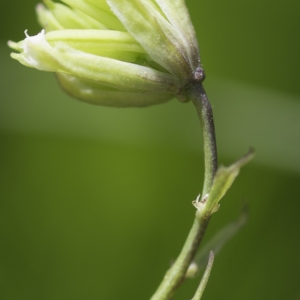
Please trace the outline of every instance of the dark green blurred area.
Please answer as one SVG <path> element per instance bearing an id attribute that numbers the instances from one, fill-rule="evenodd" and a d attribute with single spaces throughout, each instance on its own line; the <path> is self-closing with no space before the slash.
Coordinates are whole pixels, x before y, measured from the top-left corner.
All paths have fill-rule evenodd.
<path id="1" fill-rule="evenodd" d="M 5 44 L 8 39 L 17 40 L 23 39 L 25 28 L 32 35 L 39 31 L 34 12 L 35 1 L 12 2 L 1 0 L 0 5 L 1 26 L 0 45 L 0 238 L 0 300 L 149 299 L 169 265 L 179 252 L 193 220 L 194 210 L 191 204 L 201 189 L 203 176 L 202 145 L 197 117 L 191 104 L 182 104 L 175 101 L 160 106 L 143 109 L 112 109 L 90 106 L 72 99 L 62 93 L 56 83 L 53 75 L 25 68 L 9 58 L 10 51 Z M 299 275 L 300 263 L 298 256 L 300 249 L 299 239 L 300 119 L 299 50 L 300 2 L 295 0 L 281 1 L 206 1 L 189 0 L 188 4 L 198 34 L 202 58 L 207 75 L 205 85 L 214 108 L 220 158 L 220 162 L 228 164 L 243 154 L 251 144 L 257 149 L 257 158 L 243 169 L 237 181 L 221 203 L 221 210 L 214 215 L 207 233 L 207 239 L 220 228 L 238 216 L 243 202 L 248 201 L 250 208 L 249 221 L 245 227 L 218 255 L 203 299 L 300 299 Z M 175 299 L 191 299 L 200 278 L 186 282 L 176 295 Z"/>

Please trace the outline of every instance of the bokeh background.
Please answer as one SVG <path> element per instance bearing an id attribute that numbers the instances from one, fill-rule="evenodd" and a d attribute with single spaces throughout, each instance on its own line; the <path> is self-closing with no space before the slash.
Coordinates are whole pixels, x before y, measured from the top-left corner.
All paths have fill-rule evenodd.
<path id="1" fill-rule="evenodd" d="M 193 221 L 194 211 L 191 203 L 202 188 L 203 172 L 201 130 L 192 104 L 182 104 L 177 101 L 145 109 L 116 109 L 91 106 L 72 99 L 61 92 L 53 75 L 26 68 L 9 58 L 10 49 L 5 45 L 8 39 L 16 41 L 23 39 L 26 28 L 31 36 L 40 31 L 34 12 L 35 0 L 16 1 L 0 0 L 0 7 L 0 245 L 0 300 L 149 299 L 162 278 L 171 261 L 177 256 Z M 255 146 L 257 153 L 255 160 L 243 169 L 237 181 L 221 203 L 221 210 L 213 216 L 204 242 L 222 227 L 238 217 L 243 202 L 249 202 L 250 210 L 248 223 L 225 247 L 217 257 L 204 299 L 300 299 L 299 185 L 300 175 L 300 86 L 299 81 L 300 59 L 299 19 L 300 4 L 299 0 L 208 1 L 186 0 L 199 38 L 202 60 L 207 76 L 205 86 L 214 108 L 220 162 L 227 165 L 246 152 L 249 146 Z M 191 299 L 200 278 L 185 282 L 174 299 Z"/>

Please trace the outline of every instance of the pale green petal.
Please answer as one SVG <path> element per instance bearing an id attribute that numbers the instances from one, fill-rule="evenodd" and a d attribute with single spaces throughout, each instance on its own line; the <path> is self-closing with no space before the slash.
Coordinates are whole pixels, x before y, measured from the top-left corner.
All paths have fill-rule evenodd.
<path id="1" fill-rule="evenodd" d="M 145 53 L 144 49 L 143 49 L 129 33 L 117 31 L 105 30 L 96 30 L 92 29 L 88 30 L 68 29 L 66 30 L 53 31 L 46 34 L 46 38 L 48 42 L 52 45 L 60 41 L 66 43 L 70 46 L 79 50 L 90 53 L 97 54 L 101 56 L 103 51 L 107 51 L 119 53 L 128 52 L 141 53 Z"/>
<path id="2" fill-rule="evenodd" d="M 155 62 L 156 62 L 162 66 L 171 73 L 185 78 L 192 73 L 184 56 L 185 51 L 180 43 L 176 39 L 176 34 L 167 21 L 160 13 L 156 7 L 152 2 L 144 0 L 133 0 L 129 1 L 123 0 L 107 0 L 108 3 L 117 17 L 119 18 L 129 32 L 142 46 Z"/>
<path id="3" fill-rule="evenodd" d="M 83 0 L 63 0 L 61 1 L 79 10 L 103 24 L 108 28 L 118 30 L 124 30 L 123 26 L 117 18 L 111 13 L 109 13 Z"/>
<path id="4" fill-rule="evenodd" d="M 199 67 L 199 51 L 197 39 L 195 30 L 190 18 L 189 12 L 188 11 L 184 0 L 155 0 L 162 10 L 178 34 L 181 40 L 184 45 L 187 52 L 188 58 L 193 70 L 196 70 L 197 67 Z"/>
<path id="5" fill-rule="evenodd" d="M 81 19 L 81 21 L 86 23 L 88 27 L 86 28 L 91 29 L 107 29 L 107 26 L 103 25 L 102 23 L 87 15 L 81 11 L 77 9 L 74 8 L 73 11 L 76 17 L 80 19 Z"/>
<path id="6" fill-rule="evenodd" d="M 77 77 L 61 73 L 56 73 L 61 86 L 68 94 L 75 98 L 88 103 L 96 105 L 114 107 L 143 107 L 166 102 L 172 99 L 173 95 L 169 93 L 161 92 L 138 93 L 132 92 L 126 92 L 120 91 L 113 89 L 109 89 L 100 85 L 82 80 Z"/>
<path id="7" fill-rule="evenodd" d="M 115 59 L 103 57 L 77 50 L 69 46 L 67 43 L 60 40 L 50 43 L 47 40 L 43 30 L 40 34 L 31 37 L 27 36 L 23 42 L 17 43 L 10 42 L 10 46 L 18 50 L 23 50 L 20 54 L 12 54 L 12 57 L 18 60 L 23 64 L 40 70 L 66 73 L 104 85 L 112 87 L 122 91 L 133 92 L 167 92 L 175 95 L 179 93 L 178 82 L 177 78 L 173 75 L 155 70 L 151 68 L 125 62 Z M 47 34 L 51 37 L 59 35 L 63 36 L 67 30 L 63 30 L 59 32 L 54 31 Z M 98 31 L 88 30 L 88 35 L 93 36 Z M 77 30 L 70 30 L 75 34 L 83 31 Z M 124 40 L 129 40 L 130 38 L 124 34 Z M 123 52 L 119 51 L 121 58 Z"/>
<path id="8" fill-rule="evenodd" d="M 44 0 L 44 1 L 48 8 L 51 12 L 56 20 L 60 23 L 63 28 L 68 29 L 89 29 L 89 24 L 87 23 L 76 15 L 73 10 L 65 5 L 59 3 L 55 3 L 50 0 Z"/>
<path id="9" fill-rule="evenodd" d="M 178 90 L 176 79 L 173 75 L 160 72 L 153 69 L 104 57 L 97 56 L 92 54 L 88 54 L 74 49 L 63 43 L 57 43 L 53 50 L 52 54 L 63 69 L 65 73 L 68 73 L 78 77 L 83 78 L 125 91 L 137 91 L 141 92 L 152 91 L 165 91 L 177 94 Z"/>
<path id="10" fill-rule="evenodd" d="M 155 0 L 162 10 L 172 25 L 175 29 L 183 44 L 187 52 L 188 59 L 194 71 L 197 67 L 199 67 L 199 52 L 197 40 L 195 31 L 192 23 L 184 0 Z"/>
<path id="11" fill-rule="evenodd" d="M 90 3 L 99 8 L 102 10 L 107 11 L 105 12 L 111 13 L 111 10 L 109 6 L 106 1 L 107 0 L 84 0 L 89 3 Z"/>
<path id="12" fill-rule="evenodd" d="M 47 32 L 55 30 L 59 30 L 64 29 L 62 25 L 58 22 L 51 12 L 45 6 L 41 4 L 38 4 L 36 7 L 36 12 L 38 17 L 38 21 L 42 28 L 44 28 Z"/>
<path id="13" fill-rule="evenodd" d="M 38 17 L 39 22 L 41 26 L 45 28 L 47 32 L 55 30 L 60 30 L 69 28 L 72 29 L 106 29 L 107 27 L 95 20 L 81 12 L 70 8 L 62 4 L 56 3 L 49 0 L 43 1 L 47 4 L 48 8 L 41 4 L 38 4 L 36 9 Z"/>
<path id="14" fill-rule="evenodd" d="M 30 67 L 40 70 L 53 72 L 56 71 L 61 71 L 60 65 L 58 64 L 56 60 L 53 56 L 53 49 L 50 45 L 46 40 L 44 30 L 37 35 L 32 37 L 28 36 L 25 31 L 26 36 L 25 40 L 18 43 L 8 42 L 8 45 L 14 49 L 23 51 L 19 54 L 13 53 L 12 52 L 11 57 L 17 60 L 24 65 Z"/>
<path id="15" fill-rule="evenodd" d="M 24 40 L 21 41 L 17 43 L 12 41 L 8 41 L 8 43 L 7 43 L 9 47 L 17 51 L 22 52 L 24 48 Z"/>

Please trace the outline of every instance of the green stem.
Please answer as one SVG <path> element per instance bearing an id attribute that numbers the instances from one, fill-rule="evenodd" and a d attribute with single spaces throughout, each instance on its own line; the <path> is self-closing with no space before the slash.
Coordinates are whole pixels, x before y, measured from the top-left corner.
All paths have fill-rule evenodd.
<path id="1" fill-rule="evenodd" d="M 182 250 L 178 257 L 172 266 L 167 272 L 163 280 L 155 293 L 150 300 L 167 300 L 171 299 L 175 291 L 184 280 L 186 272 L 195 255 L 202 240 L 209 222 L 210 216 L 205 215 L 200 219 L 196 217 Z M 188 93 L 196 108 L 202 127 L 204 147 L 205 172 L 202 198 L 209 192 L 217 167 L 217 154 L 215 134 L 212 109 L 201 82 L 195 82 L 190 88 Z"/>
<path id="2" fill-rule="evenodd" d="M 212 184 L 213 178 L 217 170 L 218 165 L 217 156 L 217 150 L 215 132 L 212 108 L 202 84 L 201 83 L 195 85 L 191 92 L 191 99 L 195 106 L 201 123 L 203 135 L 204 153 L 205 170 L 204 183 L 202 194 L 203 198 L 208 192 Z"/>
<path id="3" fill-rule="evenodd" d="M 192 260 L 195 255 L 199 245 L 204 235 L 207 226 L 209 222 L 209 218 L 200 222 L 195 218 L 194 222 L 186 241 L 180 254 L 172 266 L 167 272 L 162 282 L 155 293 L 150 300 L 166 300 L 171 299 L 175 291 L 184 280 L 186 272 Z"/>
<path id="4" fill-rule="evenodd" d="M 205 271 L 202 278 L 199 286 L 192 300 L 199 300 L 201 299 L 206 286 L 210 275 L 214 260 L 214 254 L 211 250 L 209 257 L 209 260 Z"/>

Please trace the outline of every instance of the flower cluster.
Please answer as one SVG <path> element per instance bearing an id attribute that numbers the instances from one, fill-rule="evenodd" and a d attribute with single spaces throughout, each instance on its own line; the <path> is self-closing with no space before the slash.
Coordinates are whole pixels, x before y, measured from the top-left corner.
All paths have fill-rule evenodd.
<path id="1" fill-rule="evenodd" d="M 184 0 L 62 0 L 65 4 L 55 3 L 50 0 L 44 0 L 45 5 L 41 4 L 37 5 L 37 13 L 39 22 L 44 29 L 37 36 L 29 36 L 25 31 L 26 37 L 23 41 L 16 43 L 9 41 L 9 46 L 20 53 L 12 53 L 11 56 L 26 66 L 45 71 L 55 72 L 63 89 L 75 98 L 97 105 L 126 107 L 127 106 L 146 106 L 167 101 L 175 97 L 182 101 L 186 101 L 184 90 L 191 81 L 204 79 L 200 64 L 198 46 L 194 30 Z"/>

